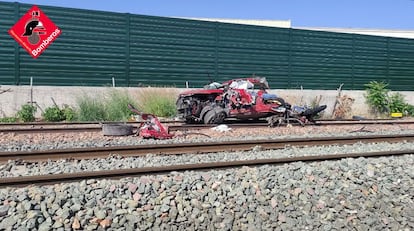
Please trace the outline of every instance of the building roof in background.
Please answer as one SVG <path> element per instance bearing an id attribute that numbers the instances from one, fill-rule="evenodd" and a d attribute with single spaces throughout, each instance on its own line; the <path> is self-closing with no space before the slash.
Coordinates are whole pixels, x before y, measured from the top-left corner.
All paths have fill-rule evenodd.
<path id="1" fill-rule="evenodd" d="M 207 21 L 220 22 L 229 23 L 250 25 L 263 26 L 273 27 L 288 28 L 311 30 L 324 31 L 342 33 L 348 33 L 368 35 L 383 36 L 390 37 L 405 38 L 414 39 L 414 30 L 401 30 L 379 29 L 374 29 L 352 28 L 339 28 L 317 27 L 292 27 L 291 20 L 271 20 L 249 19 L 231 19 L 209 18 L 185 18 L 188 19 Z"/>
<path id="2" fill-rule="evenodd" d="M 199 20 L 203 21 L 220 22 L 227 23 L 240 24 L 251 25 L 262 26 L 275 27 L 290 28 L 291 26 L 291 20 L 270 20 L 250 19 L 230 19 L 210 18 L 190 18 L 186 17 L 185 19 Z"/>
<path id="3" fill-rule="evenodd" d="M 295 29 L 313 30 L 324 31 L 334 32 L 345 33 L 361 34 L 368 35 L 382 36 L 391 37 L 405 38 L 414 39 L 414 30 L 401 30 L 379 29 L 374 29 L 352 28 L 334 28 L 314 27 L 295 27 Z"/>

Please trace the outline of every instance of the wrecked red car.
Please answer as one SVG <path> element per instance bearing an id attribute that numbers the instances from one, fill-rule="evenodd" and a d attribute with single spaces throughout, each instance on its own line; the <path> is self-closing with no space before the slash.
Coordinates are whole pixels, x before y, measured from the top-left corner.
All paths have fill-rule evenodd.
<path id="1" fill-rule="evenodd" d="M 266 118 L 270 126 L 279 125 L 285 123 L 296 122 L 303 125 L 307 122 L 314 122 L 314 118 L 317 114 L 325 109 L 327 105 L 323 105 L 312 108 L 297 106 L 293 106 L 286 102 L 281 98 L 274 94 L 269 94 L 266 90 L 270 88 L 265 77 L 251 77 L 249 78 L 234 79 L 221 83 L 214 82 L 204 87 L 204 89 L 190 90 L 180 93 L 176 103 L 179 117 L 189 123 L 193 123 L 216 124 L 223 123 L 226 119 L 231 118 L 242 120 L 246 120 Z"/>

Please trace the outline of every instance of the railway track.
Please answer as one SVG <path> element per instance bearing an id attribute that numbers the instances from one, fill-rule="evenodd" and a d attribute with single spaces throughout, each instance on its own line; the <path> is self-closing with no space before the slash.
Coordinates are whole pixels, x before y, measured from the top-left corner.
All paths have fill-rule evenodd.
<path id="1" fill-rule="evenodd" d="M 102 178 L 109 179 L 115 179 L 138 176 L 145 174 L 156 174 L 167 173 L 173 171 L 209 170 L 214 169 L 232 168 L 246 166 L 270 165 L 279 164 L 283 164 L 300 161 L 304 162 L 334 160 L 346 158 L 357 158 L 362 157 L 367 158 L 371 157 L 392 156 L 410 154 L 414 153 L 414 150 L 402 150 L 398 151 L 390 151 L 361 153 L 347 153 L 332 155 L 306 156 L 287 158 L 258 159 L 254 160 L 231 161 L 227 162 L 218 162 L 194 164 L 175 165 L 158 167 L 149 167 L 125 169 L 98 171 L 94 171 L 74 173 L 48 175 L 24 176 L 5 178 L 0 178 L 0 187 L 22 187 L 35 184 L 38 185 L 62 183 L 91 179 L 98 179 Z"/>
<path id="2" fill-rule="evenodd" d="M 414 124 L 414 120 L 390 120 L 385 120 L 320 120 L 313 124 L 307 124 L 304 126 L 330 126 L 351 125 L 401 125 Z M 181 125 L 174 125 L 168 126 L 169 131 L 180 131 L 188 129 L 189 130 L 208 128 L 213 127 L 218 125 L 191 124 L 183 124 Z M 261 122 L 247 123 L 232 123 L 226 124 L 232 128 L 238 128 L 253 127 L 251 128 L 260 127 L 268 127 L 266 120 Z M 291 124 L 295 126 L 301 126 L 298 124 Z M 283 127 L 284 125 L 280 125 Z"/>
<path id="3" fill-rule="evenodd" d="M 302 146 L 344 144 L 353 144 L 359 142 L 367 143 L 378 142 L 391 142 L 414 141 L 414 134 L 406 134 L 404 135 L 380 135 L 360 136 L 305 138 L 283 139 L 266 140 L 234 141 L 203 143 L 191 143 L 169 144 L 126 146 L 95 148 L 85 148 L 54 150 L 50 150 L 27 152 L 4 152 L 0 153 L 0 162 L 6 162 L 10 160 L 19 160 L 25 162 L 34 162 L 63 159 L 80 159 L 103 158 L 113 154 L 124 156 L 138 156 L 150 154 L 161 154 L 165 155 L 202 153 L 226 151 L 238 151 L 251 150 L 259 145 L 260 150 L 283 148 L 287 146 Z M 388 156 L 410 154 L 414 153 L 414 150 L 403 150 L 401 151 L 390 151 L 363 153 L 347 153 L 331 155 L 307 156 L 284 158 L 263 159 L 205 163 L 176 165 L 167 166 L 109 170 L 77 173 L 13 177 L 7 178 L 0 178 L 0 187 L 15 186 L 19 187 L 34 184 L 41 185 L 76 181 L 95 178 L 104 178 L 117 179 L 127 177 L 138 176 L 144 174 L 156 174 L 165 173 L 173 171 L 204 170 L 222 168 L 231 168 L 243 166 L 248 166 L 270 164 L 281 164 L 299 161 L 320 161 L 347 158 Z"/>
<path id="4" fill-rule="evenodd" d="M 102 132 L 102 123 L 77 122 L 75 123 L 9 123 L 0 124 L 0 133 L 13 133 L 17 134 L 36 133 L 58 133 L 81 132 Z M 386 119 L 382 120 L 319 120 L 314 124 L 308 124 L 305 126 L 329 126 L 352 125 L 373 125 L 377 124 L 386 125 L 401 125 L 414 124 L 414 120 L 393 120 Z M 182 121 L 169 120 L 161 122 L 167 126 L 170 132 L 178 131 L 195 130 L 210 128 L 218 125 L 190 124 L 184 124 Z M 231 121 L 227 124 L 230 128 L 262 127 L 266 127 L 269 125 L 263 120 L 255 122 L 249 122 L 243 123 Z M 139 126 L 140 122 L 117 123 L 119 124 L 129 124 L 136 130 Z M 114 122 L 108 122 L 107 124 L 116 123 Z M 297 125 L 296 123 L 291 125 Z"/>
<path id="5" fill-rule="evenodd" d="M 0 163 L 4 163 L 10 160 L 17 160 L 27 162 L 40 162 L 49 160 L 72 159 L 82 159 L 105 158 L 111 155 L 117 155 L 125 157 L 132 156 L 144 156 L 148 154 L 169 155 L 182 154 L 205 153 L 228 151 L 242 151 L 251 150 L 256 147 L 263 149 L 280 149 L 289 146 L 304 146 L 353 144 L 359 142 L 367 143 L 380 142 L 393 142 L 414 141 L 414 134 L 406 134 L 402 135 L 380 135 L 358 136 L 325 137 L 305 138 L 277 139 L 247 140 L 227 141 L 219 142 L 165 144 L 149 145 L 121 146 L 89 148 L 77 148 L 53 150 L 26 151 L 10 152 L 0 152 Z"/>
<path id="6" fill-rule="evenodd" d="M 17 134 L 38 133 L 58 133 L 81 132 L 101 132 L 103 123 L 95 122 L 76 122 L 62 123 L 40 122 L 35 122 L 33 123 L 6 123 L 0 124 L 0 133 L 13 133 Z M 132 126 L 136 130 L 141 122 L 107 122 L 104 124 L 127 124 Z M 173 123 L 173 121 L 167 121 L 164 123 L 169 124 Z"/>

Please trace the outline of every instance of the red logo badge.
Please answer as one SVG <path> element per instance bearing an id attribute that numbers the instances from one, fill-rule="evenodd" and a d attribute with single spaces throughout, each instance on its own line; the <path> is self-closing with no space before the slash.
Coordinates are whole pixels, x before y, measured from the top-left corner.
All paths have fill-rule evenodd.
<path id="1" fill-rule="evenodd" d="M 39 57 L 42 52 L 61 34 L 61 30 L 36 6 L 32 6 L 32 8 L 8 31 L 11 36 L 34 58 Z"/>

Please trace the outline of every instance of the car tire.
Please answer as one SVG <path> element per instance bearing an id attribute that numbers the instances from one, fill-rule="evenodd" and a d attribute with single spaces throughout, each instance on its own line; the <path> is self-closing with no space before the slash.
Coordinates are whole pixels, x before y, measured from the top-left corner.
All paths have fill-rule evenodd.
<path id="1" fill-rule="evenodd" d="M 225 112 L 223 111 L 218 112 L 216 114 L 215 123 L 218 124 L 223 123 L 223 122 L 225 119 L 227 117 Z"/>
<path id="2" fill-rule="evenodd" d="M 206 112 L 203 119 L 204 124 L 214 124 L 215 122 L 216 116 L 216 112 L 214 110 L 210 110 Z"/>
<path id="3" fill-rule="evenodd" d="M 103 135 L 106 136 L 123 136 L 132 135 L 133 133 L 133 127 L 132 125 L 120 124 L 103 124 L 102 129 Z"/>

